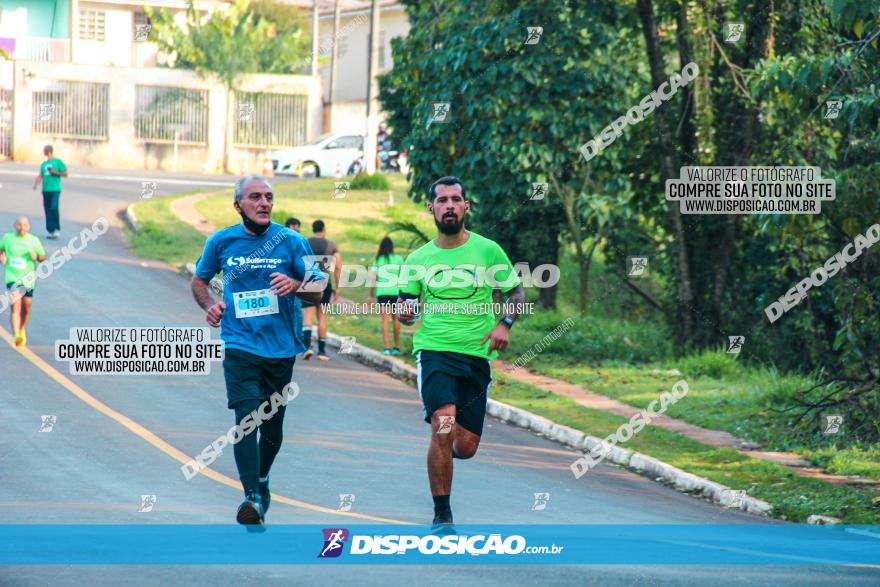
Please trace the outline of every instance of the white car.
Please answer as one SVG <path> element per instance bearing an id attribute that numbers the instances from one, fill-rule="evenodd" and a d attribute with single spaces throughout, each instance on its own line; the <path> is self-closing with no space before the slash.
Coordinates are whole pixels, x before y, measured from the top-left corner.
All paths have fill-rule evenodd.
<path id="1" fill-rule="evenodd" d="M 323 135 L 304 145 L 270 152 L 270 157 L 273 163 L 273 170 L 276 175 L 307 175 L 331 177 L 338 175 L 347 175 L 356 168 L 356 163 L 362 158 L 363 136 L 347 134 L 333 133 Z"/>

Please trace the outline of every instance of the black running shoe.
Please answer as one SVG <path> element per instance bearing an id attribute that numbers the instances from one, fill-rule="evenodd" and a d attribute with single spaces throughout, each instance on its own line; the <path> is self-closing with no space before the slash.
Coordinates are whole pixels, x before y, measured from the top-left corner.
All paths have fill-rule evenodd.
<path id="1" fill-rule="evenodd" d="M 264 515 L 262 507 L 261 498 L 258 493 L 252 493 L 247 495 L 245 500 L 238 508 L 236 519 L 238 523 L 246 525 L 259 525 L 263 523 Z"/>
<path id="2" fill-rule="evenodd" d="M 259 490 L 262 503 L 264 516 L 268 511 L 270 505 L 271 497 L 269 489 L 269 485 L 268 480 L 265 482 L 259 482 Z"/>
<path id="3" fill-rule="evenodd" d="M 435 514 L 432 526 L 432 533 L 437 534 L 454 534 L 456 533 L 451 510 L 447 510 Z"/>

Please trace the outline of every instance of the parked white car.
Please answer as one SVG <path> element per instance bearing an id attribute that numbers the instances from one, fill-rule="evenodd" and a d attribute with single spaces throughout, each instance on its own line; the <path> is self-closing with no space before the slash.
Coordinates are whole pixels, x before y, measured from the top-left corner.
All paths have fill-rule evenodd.
<path id="1" fill-rule="evenodd" d="M 270 152 L 270 157 L 273 163 L 273 168 L 276 175 L 308 175 L 330 177 L 338 175 L 348 175 L 354 168 L 354 164 L 362 157 L 363 141 L 363 136 L 346 134 L 332 133 L 323 135 L 305 145 Z"/>

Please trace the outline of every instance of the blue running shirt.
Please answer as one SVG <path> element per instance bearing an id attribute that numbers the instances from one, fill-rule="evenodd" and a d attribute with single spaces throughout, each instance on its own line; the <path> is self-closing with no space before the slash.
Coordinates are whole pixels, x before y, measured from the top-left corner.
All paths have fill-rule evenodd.
<path id="1" fill-rule="evenodd" d="M 288 358 L 305 351 L 296 328 L 302 328 L 295 307 L 293 293 L 281 298 L 268 291 L 272 279 L 269 275 L 278 272 L 303 282 L 307 271 L 313 270 L 313 252 L 305 237 L 274 222 L 263 235 L 249 234 L 240 223 L 218 231 L 207 239 L 203 253 L 196 262 L 196 275 L 207 282 L 222 270 L 224 290 L 223 297 L 226 307 L 221 322 L 221 335 L 226 347 L 241 350 L 268 358 Z"/>

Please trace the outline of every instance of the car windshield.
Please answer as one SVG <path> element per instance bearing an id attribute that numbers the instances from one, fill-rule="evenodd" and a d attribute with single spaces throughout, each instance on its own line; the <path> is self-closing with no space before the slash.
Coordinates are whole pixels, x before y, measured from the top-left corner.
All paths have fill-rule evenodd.
<path id="1" fill-rule="evenodd" d="M 309 142 L 304 144 L 303 146 L 314 146 L 319 144 L 331 136 L 332 136 L 332 133 L 326 133 Z"/>

